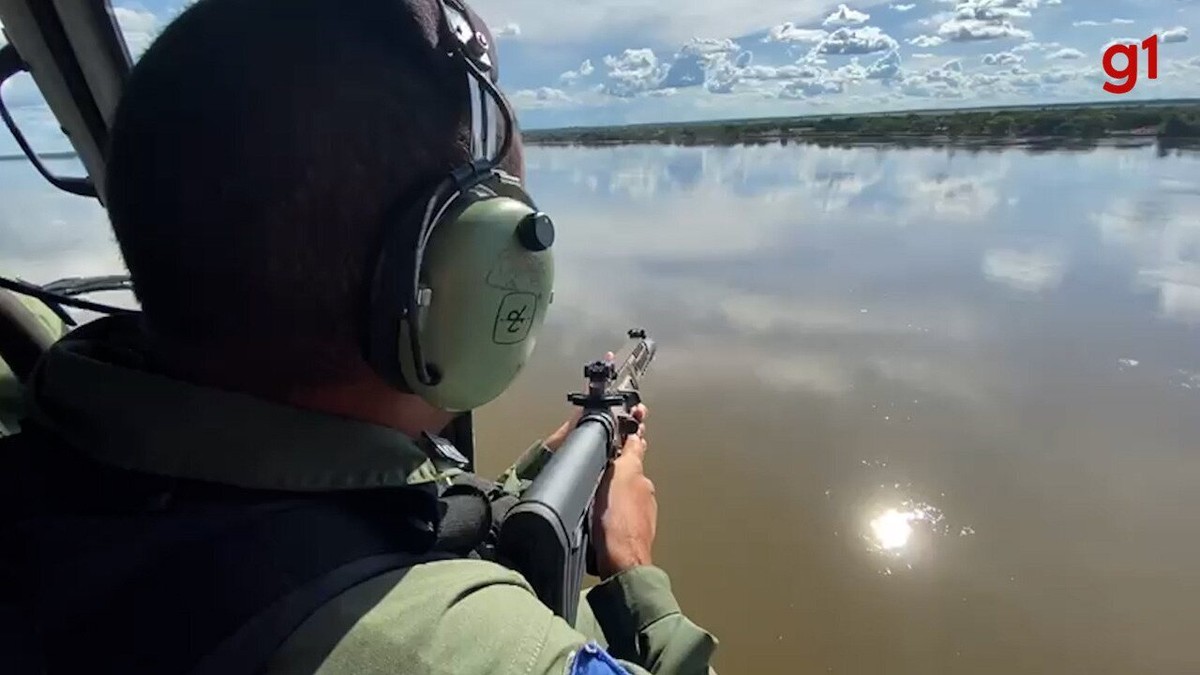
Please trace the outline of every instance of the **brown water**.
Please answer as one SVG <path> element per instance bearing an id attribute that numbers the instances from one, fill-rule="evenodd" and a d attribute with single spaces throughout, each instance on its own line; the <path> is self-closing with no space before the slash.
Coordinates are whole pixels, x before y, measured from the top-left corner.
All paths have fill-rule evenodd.
<path id="1" fill-rule="evenodd" d="M 620 345 L 625 328 L 644 325 L 661 346 L 645 392 L 651 405 L 649 470 L 658 487 L 661 515 L 656 561 L 669 571 L 686 613 L 721 639 L 717 666 L 721 673 L 1200 673 L 1200 524 L 1200 155 L 1158 157 L 1152 148 L 1033 154 L 764 146 L 751 148 L 530 149 L 531 188 L 559 224 L 558 293 L 535 360 L 511 391 L 481 412 L 480 464 L 493 473 L 569 413 L 563 395 L 578 385 L 583 362 Z M 0 164 L 0 266 L 39 281 L 69 274 L 110 272 L 119 264 L 97 207 L 46 189 L 25 167 Z"/>
<path id="2" fill-rule="evenodd" d="M 646 391 L 651 407 L 649 470 L 659 490 L 661 512 L 657 562 L 670 572 L 685 612 L 720 638 L 718 669 L 727 673 L 1200 673 L 1200 524 L 1200 163 L 1195 156 L 1159 158 L 1149 149 L 1035 155 L 760 147 L 716 149 L 546 149 L 532 152 L 531 185 L 560 226 L 561 282 L 535 361 L 513 390 L 481 413 L 481 464 L 492 470 L 568 412 L 561 396 L 579 382 L 582 363 L 620 344 L 624 328 L 644 325 L 661 345 Z"/>

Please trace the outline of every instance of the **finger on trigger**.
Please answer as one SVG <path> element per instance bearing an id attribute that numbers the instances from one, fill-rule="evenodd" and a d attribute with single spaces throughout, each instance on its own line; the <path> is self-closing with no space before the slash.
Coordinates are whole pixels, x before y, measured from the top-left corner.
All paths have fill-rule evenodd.
<path id="1" fill-rule="evenodd" d="M 647 444 L 644 438 L 640 434 L 638 435 L 627 438 L 623 448 L 626 452 L 631 451 L 640 458 L 644 457 L 647 449 Z"/>

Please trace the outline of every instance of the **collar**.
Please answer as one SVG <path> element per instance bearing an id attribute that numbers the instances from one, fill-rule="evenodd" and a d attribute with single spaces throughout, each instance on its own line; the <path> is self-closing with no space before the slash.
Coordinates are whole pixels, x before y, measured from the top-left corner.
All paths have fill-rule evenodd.
<path id="1" fill-rule="evenodd" d="M 416 442 L 401 432 L 386 427 L 284 405 L 242 393 L 200 386 L 145 370 L 137 317 L 108 317 L 81 327 L 53 345 L 35 368 L 26 397 L 30 416 L 75 448 L 104 463 L 151 474 L 219 483 L 253 489 L 296 491 L 351 490 L 437 483 L 461 472 L 445 463 L 435 464 Z"/>

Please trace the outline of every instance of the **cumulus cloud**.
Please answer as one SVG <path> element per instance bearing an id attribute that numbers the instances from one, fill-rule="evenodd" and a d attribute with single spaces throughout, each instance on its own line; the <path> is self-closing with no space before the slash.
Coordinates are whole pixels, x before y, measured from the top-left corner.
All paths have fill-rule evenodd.
<path id="1" fill-rule="evenodd" d="M 560 76 L 561 81 L 570 83 L 591 75 L 595 69 L 589 58 L 581 63 L 578 69 L 564 72 Z"/>
<path id="2" fill-rule="evenodd" d="M 1182 26 L 1177 26 L 1170 29 L 1159 29 L 1155 31 L 1163 43 L 1175 43 L 1184 42 L 1189 39 L 1189 32 L 1187 28 Z"/>
<path id="3" fill-rule="evenodd" d="M 1003 52 L 987 54 L 982 58 L 982 64 L 990 66 L 1007 66 L 1022 63 L 1025 57 L 1013 52 L 1009 51 Z"/>
<path id="4" fill-rule="evenodd" d="M 681 48 L 669 65 L 661 86 L 666 87 L 687 87 L 702 84 L 712 93 L 729 93 L 737 78 L 737 69 L 752 61 L 752 53 L 741 50 L 737 43 L 729 39 L 694 38 Z"/>
<path id="5" fill-rule="evenodd" d="M 770 28 L 763 42 L 789 42 L 805 44 L 818 44 L 829 36 L 828 32 L 821 29 L 810 29 L 798 28 L 790 22 L 785 22 Z"/>
<path id="6" fill-rule="evenodd" d="M 1046 52 L 1052 51 L 1064 47 L 1060 43 L 1054 42 L 1045 43 L 1033 41 L 1029 41 L 1020 44 L 1009 50 L 1015 53 L 1040 50 Z"/>
<path id="7" fill-rule="evenodd" d="M 823 100 L 849 112 L 903 106 L 903 97 L 992 100 L 999 104 L 1090 98 L 1088 80 L 1098 80 L 1097 68 L 1083 69 L 1088 45 L 1034 40 L 1033 29 L 1043 38 L 1077 26 L 1125 24 L 1131 20 L 1076 21 L 1088 15 L 1055 13 L 1047 0 L 905 0 L 813 2 L 781 13 L 757 25 L 763 29 L 738 32 L 735 20 L 716 37 L 647 42 L 644 49 L 624 49 L 651 30 L 625 30 L 624 19 L 606 28 L 626 36 L 604 59 L 595 58 L 592 43 L 578 45 L 577 53 L 594 57 L 545 84 L 564 88 L 564 97 L 530 88 L 521 97 L 535 106 L 568 105 L 567 98 L 578 97 L 579 103 L 604 107 L 615 105 L 613 98 L 677 97 L 683 100 L 653 109 L 650 102 L 621 105 L 622 114 L 588 113 L 588 122 L 648 121 L 694 115 L 693 103 L 717 116 L 736 111 L 739 116 L 777 115 L 798 112 Z M 1188 40 L 1188 31 L 1160 13 L 1162 42 Z M 516 11 L 502 10 L 521 24 L 523 40 L 537 38 L 520 9 L 525 3 L 543 0 L 511 0 Z M 1185 55 L 1171 65 L 1194 75 Z M 780 107 L 779 99 L 804 99 L 804 106 Z M 897 11 L 890 25 L 878 25 L 879 15 Z M 594 0 L 607 8 L 617 0 Z M 1145 23 L 1148 16 L 1125 14 Z M 1060 86 L 1078 80 L 1075 86 Z"/>
<path id="8" fill-rule="evenodd" d="M 985 253 L 982 266 L 985 277 L 993 282 L 1001 284 L 1022 292 L 1035 293 L 1052 289 L 1058 286 L 1064 277 L 1067 262 L 1059 252 L 1045 250 L 1023 251 L 1008 249 L 993 249 Z"/>
<path id="9" fill-rule="evenodd" d="M 876 27 L 865 27 L 857 29 L 840 28 L 832 33 L 817 46 L 818 53 L 844 55 L 867 54 L 897 49 L 899 45 L 895 40 Z"/>
<path id="10" fill-rule="evenodd" d="M 801 99 L 830 94 L 842 93 L 845 89 L 841 81 L 829 78 L 807 80 L 796 80 L 788 82 L 777 94 L 780 98 L 789 99 Z"/>
<path id="11" fill-rule="evenodd" d="M 735 53 L 740 50 L 739 46 L 732 40 L 727 38 L 723 39 L 700 38 L 696 37 L 682 47 L 680 51 L 680 55 L 692 55 L 705 56 L 709 55 Z"/>
<path id="12" fill-rule="evenodd" d="M 763 80 L 800 79 L 817 79 L 827 76 L 828 71 L 818 66 L 811 64 L 792 64 L 781 66 L 750 66 L 739 71 L 742 79 L 758 81 Z"/>
<path id="13" fill-rule="evenodd" d="M 944 43 L 946 39 L 936 36 L 924 35 L 920 35 L 907 41 L 909 44 L 919 48 L 930 48 L 938 46 Z"/>
<path id="14" fill-rule="evenodd" d="M 519 24 L 514 22 L 509 22 L 491 30 L 493 35 L 495 38 L 513 37 L 519 37 L 521 34 L 521 28 Z"/>
<path id="15" fill-rule="evenodd" d="M 648 48 L 627 49 L 619 56 L 608 55 L 604 59 L 604 63 L 609 69 L 607 75 L 609 81 L 604 86 L 604 91 L 614 96 L 623 97 L 631 97 L 657 88 L 664 79 L 669 68 L 667 64 L 662 64 L 652 50 Z"/>
<path id="16" fill-rule="evenodd" d="M 949 41 L 963 42 L 1013 38 L 1027 40 L 1032 38 L 1032 32 L 1014 26 L 1014 20 L 1030 18 L 1032 10 L 1037 9 L 1040 0 L 958 0 L 950 18 L 939 25 L 937 34 Z"/>
<path id="17" fill-rule="evenodd" d="M 1111 25 L 1126 25 L 1136 23 L 1132 20 L 1119 18 L 1114 18 L 1109 21 L 1082 20 L 1072 22 L 1072 27 L 1095 27 Z"/>
<path id="18" fill-rule="evenodd" d="M 901 72 L 901 59 L 898 50 L 892 50 L 869 66 L 866 70 L 866 75 L 867 79 L 891 80 L 899 76 Z"/>
<path id="19" fill-rule="evenodd" d="M 1072 48 L 1064 48 L 1046 55 L 1046 59 L 1063 60 L 1075 60 L 1083 58 L 1085 55 L 1082 51 Z"/>
<path id="20" fill-rule="evenodd" d="M 136 60 L 149 46 L 157 35 L 160 27 L 158 19 L 152 12 L 121 7 L 114 7 L 113 12 L 132 57 Z"/>
<path id="21" fill-rule="evenodd" d="M 956 42 L 981 41 L 1007 38 L 1032 39 L 1032 33 L 1026 30 L 1015 27 L 1011 22 L 1000 20 L 995 21 L 975 19 L 953 19 L 939 26 L 938 35 L 947 40 Z"/>
<path id="22" fill-rule="evenodd" d="M 897 78 L 892 81 L 894 91 L 907 96 L 924 98 L 949 99 L 1012 97 L 1027 97 L 1036 93 L 1058 92 L 1061 84 L 1077 80 L 1090 74 L 1091 70 L 1078 68 L 1055 68 L 1040 72 L 1032 72 L 1019 63 L 1010 63 L 1005 66 L 990 64 L 995 70 L 970 72 L 960 58 L 945 62 L 942 66 L 922 71 L 903 70 Z M 987 56 L 1000 57 L 999 53 Z"/>
<path id="23" fill-rule="evenodd" d="M 513 105 L 519 108 L 532 109 L 552 108 L 578 104 L 577 100 L 562 90 L 548 87 L 541 87 L 536 89 L 517 90 L 510 97 Z"/>
<path id="24" fill-rule="evenodd" d="M 858 11 L 851 8 L 844 4 L 840 4 L 837 9 L 824 20 L 822 25 L 829 27 L 840 27 L 861 25 L 870 19 L 870 15 L 864 12 Z"/>
<path id="25" fill-rule="evenodd" d="M 1108 48 L 1117 45 L 1139 45 L 1143 41 L 1140 39 L 1126 37 L 1124 38 L 1117 38 L 1109 41 L 1102 46 L 1101 50 L 1106 52 Z"/>

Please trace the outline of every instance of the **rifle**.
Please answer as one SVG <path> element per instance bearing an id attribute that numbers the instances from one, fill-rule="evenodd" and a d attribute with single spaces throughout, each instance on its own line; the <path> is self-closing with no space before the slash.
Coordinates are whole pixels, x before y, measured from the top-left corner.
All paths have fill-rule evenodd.
<path id="1" fill-rule="evenodd" d="M 558 615 L 573 625 L 579 600 L 584 569 L 590 574 L 596 575 L 595 560 L 589 537 L 592 507 L 598 485 L 610 461 L 616 457 L 628 435 L 637 431 L 638 423 L 629 413 L 641 402 L 640 385 L 656 353 L 656 345 L 641 328 L 628 331 L 631 346 L 619 369 L 610 361 L 596 361 L 586 365 L 583 372 L 588 383 L 586 392 L 568 394 L 568 401 L 584 409 L 579 422 L 504 519 L 497 542 L 497 557 L 507 566 L 521 573 L 534 589 L 539 599 Z"/>

